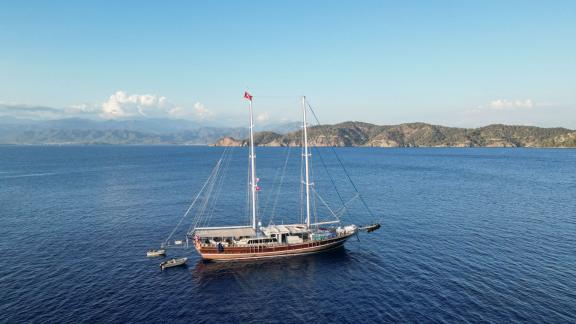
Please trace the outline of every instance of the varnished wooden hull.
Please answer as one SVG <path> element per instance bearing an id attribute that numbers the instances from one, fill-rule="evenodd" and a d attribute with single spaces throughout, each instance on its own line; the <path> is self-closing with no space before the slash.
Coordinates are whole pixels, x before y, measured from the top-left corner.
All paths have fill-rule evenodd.
<path id="1" fill-rule="evenodd" d="M 218 252 L 217 248 L 202 246 L 196 242 L 195 247 L 204 260 L 215 261 L 234 261 L 251 260 L 271 258 L 285 257 L 317 253 L 340 247 L 351 235 L 341 236 L 336 238 L 298 244 L 284 245 L 280 245 L 268 247 L 226 247 L 223 251 Z"/>

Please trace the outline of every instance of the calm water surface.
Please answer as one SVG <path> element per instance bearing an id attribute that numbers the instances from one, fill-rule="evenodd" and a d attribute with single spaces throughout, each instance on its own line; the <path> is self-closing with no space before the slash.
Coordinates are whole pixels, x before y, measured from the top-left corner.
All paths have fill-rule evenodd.
<path id="1" fill-rule="evenodd" d="M 327 322 L 538 322 L 576 322 L 576 150 L 528 149 L 387 149 L 345 148 L 336 150 L 382 226 L 381 230 L 349 241 L 343 249 L 324 254 L 253 263 L 202 263 L 193 250 L 169 250 L 170 256 L 189 256 L 188 266 L 161 272 L 158 267 L 160 259 L 145 258 L 145 251 L 163 241 L 176 224 L 224 149 L 205 147 L 125 147 L 121 146 L 37 147 L 2 146 L 0 154 L 0 322 Z M 273 216 L 275 223 L 299 221 L 299 151 L 292 148 L 277 208 L 272 208 L 287 149 L 259 149 L 258 159 L 263 223 Z M 245 185 L 247 162 L 245 149 L 234 150 L 218 205 L 214 209 L 213 224 L 232 224 L 247 221 Z M 339 201 L 321 164 L 331 170 L 338 164 L 327 149 L 314 152 L 315 186 L 336 209 Z M 342 219 L 363 225 L 375 220 L 355 201 Z M 341 170 L 331 173 L 345 201 L 354 195 Z M 176 235 L 181 238 L 190 222 L 186 222 Z M 323 205 L 317 202 L 316 208 L 321 215 Z"/>

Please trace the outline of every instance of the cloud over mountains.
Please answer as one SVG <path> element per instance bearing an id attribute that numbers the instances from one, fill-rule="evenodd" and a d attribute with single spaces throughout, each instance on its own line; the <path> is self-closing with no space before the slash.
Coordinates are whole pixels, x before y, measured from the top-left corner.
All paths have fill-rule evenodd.
<path id="1" fill-rule="evenodd" d="M 193 107 L 186 107 L 174 104 L 169 101 L 166 96 L 151 94 L 132 94 L 122 90 L 119 90 L 109 96 L 107 100 L 99 104 L 88 104 L 84 103 L 61 108 L 25 105 L 9 103 L 0 103 L 0 115 L 9 116 L 14 118 L 31 119 L 37 119 L 41 120 L 45 119 L 72 118 L 76 117 L 85 118 L 110 120 L 129 119 L 152 118 L 171 118 L 195 120 L 202 120 L 209 119 L 214 114 L 200 102 L 196 102 Z"/>
<path id="2" fill-rule="evenodd" d="M 489 105 L 490 108 L 500 110 L 510 109 L 529 108 L 533 108 L 534 104 L 532 100 L 531 99 L 521 100 L 512 100 L 498 99 L 490 102 Z"/>

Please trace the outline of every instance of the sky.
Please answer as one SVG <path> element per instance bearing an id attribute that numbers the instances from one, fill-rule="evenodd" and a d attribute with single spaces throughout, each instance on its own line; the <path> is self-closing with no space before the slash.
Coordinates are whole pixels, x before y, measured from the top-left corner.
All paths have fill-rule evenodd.
<path id="1" fill-rule="evenodd" d="M 254 96 L 254 107 L 259 123 L 299 119 L 299 97 L 305 94 L 324 124 L 352 120 L 383 124 L 426 122 L 448 126 L 475 127 L 496 123 L 576 128 L 576 1 L 485 0 L 481 1 L 92 1 L 54 1 L 3 1 L 0 5 L 0 117 L 47 119 L 75 117 L 101 119 L 158 118 L 189 119 L 207 123 L 220 120 L 235 126 L 243 124 L 246 118 L 246 103 L 241 96 L 246 89 Z"/>

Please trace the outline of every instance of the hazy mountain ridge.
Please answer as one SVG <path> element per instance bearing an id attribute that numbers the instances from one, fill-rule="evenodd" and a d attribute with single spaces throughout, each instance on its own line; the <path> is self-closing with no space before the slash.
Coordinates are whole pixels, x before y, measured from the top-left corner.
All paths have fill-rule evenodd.
<path id="1" fill-rule="evenodd" d="M 496 124 L 478 128 L 460 128 L 448 127 L 423 123 L 411 123 L 381 126 L 360 122 L 346 122 L 334 125 L 327 125 L 310 127 L 308 132 L 309 144 L 316 146 L 357 146 L 380 147 L 576 147 L 576 131 L 563 128 L 543 128 L 531 126 L 515 126 Z M 301 130 L 284 135 L 271 132 L 263 132 L 255 134 L 255 143 L 259 146 L 301 146 Z M 248 144 L 247 139 L 239 140 L 228 136 L 216 142 L 216 146 L 243 146 Z"/>
<path id="2" fill-rule="evenodd" d="M 0 144 L 120 144 L 143 145 L 149 144 L 168 145 L 194 145 L 241 146 L 247 145 L 248 128 L 228 127 L 205 126 L 193 121 L 166 119 L 114 120 L 102 121 L 77 118 L 43 121 L 0 118 Z M 576 147 L 576 131 L 563 128 L 542 128 L 530 126 L 513 126 L 496 124 L 478 128 L 458 128 L 420 123 L 409 123 L 397 125 L 377 125 L 361 122 L 344 122 L 333 125 L 314 126 L 309 128 L 309 140 L 311 145 L 320 146 L 418 147 Z M 267 130 L 255 133 L 255 143 L 260 146 L 299 146 L 301 142 L 301 130 L 286 132 L 298 128 L 297 123 L 290 123 L 262 125 L 258 129 Z"/>
<path id="3" fill-rule="evenodd" d="M 137 145 L 142 144 L 177 145 L 204 145 L 211 144 L 226 136 L 241 138 L 247 137 L 249 129 L 242 127 L 229 127 L 205 126 L 197 122 L 185 120 L 161 119 L 113 120 L 95 120 L 75 118 L 42 121 L 10 118 L 6 116 L 0 116 L 0 144 L 130 144 Z M 268 128 L 278 132 L 296 129 L 295 123 L 276 124 L 264 125 L 260 129 Z"/>

